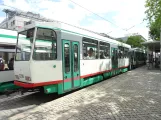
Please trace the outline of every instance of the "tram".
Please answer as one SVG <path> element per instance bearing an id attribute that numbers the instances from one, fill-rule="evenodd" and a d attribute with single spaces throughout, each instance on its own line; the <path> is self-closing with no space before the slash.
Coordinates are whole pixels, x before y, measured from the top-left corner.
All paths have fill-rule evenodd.
<path id="1" fill-rule="evenodd" d="M 128 71 L 129 64 L 129 60 L 128 53 L 131 48 L 131 46 L 117 41 L 106 37 L 104 37 L 86 30 L 73 26 L 64 23 L 56 22 L 35 22 L 21 29 L 18 33 L 17 43 L 16 48 L 16 52 L 14 64 L 14 72 L 16 80 L 15 79 L 14 84 L 23 88 L 27 90 L 32 90 L 39 89 L 47 94 L 54 93 L 62 94 L 72 90 L 84 87 L 95 83 L 103 80 L 109 77 Z"/>
<path id="2" fill-rule="evenodd" d="M 3 93 L 7 91 L 15 90 L 20 87 L 18 85 L 17 87 L 14 83 L 14 79 L 15 79 L 13 67 L 8 66 L 11 59 L 13 60 L 15 52 L 15 49 L 17 37 L 17 32 L 15 31 L 3 29 L 0 29 L 0 58 L 4 60 L 0 62 L 3 62 L 3 66 L 2 65 L 2 63 L 0 63 L 2 67 L 1 67 L 0 72 L 0 93 Z"/>
<path id="3" fill-rule="evenodd" d="M 129 56 L 131 68 L 132 69 L 142 66 L 142 65 L 146 65 L 146 55 L 147 55 L 145 50 L 144 50 L 140 48 L 131 48 L 129 52 Z"/>

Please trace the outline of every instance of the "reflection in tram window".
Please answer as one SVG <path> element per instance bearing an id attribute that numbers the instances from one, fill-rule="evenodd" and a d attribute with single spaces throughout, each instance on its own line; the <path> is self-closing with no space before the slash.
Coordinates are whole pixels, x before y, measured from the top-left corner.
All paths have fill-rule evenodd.
<path id="1" fill-rule="evenodd" d="M 76 43 L 74 46 L 74 72 L 78 71 L 78 45 Z"/>
<path id="2" fill-rule="evenodd" d="M 70 72 L 70 50 L 69 52 L 70 47 L 69 43 L 65 43 L 64 48 L 64 56 L 65 66 L 65 70 L 66 74 L 68 72 Z"/>
<path id="3" fill-rule="evenodd" d="M 19 61 L 29 61 L 30 59 L 31 52 L 31 48 L 33 43 L 33 37 L 34 29 L 29 29 L 31 30 L 24 31 L 19 33 L 18 36 L 18 41 L 17 45 L 18 44 L 16 48 L 16 51 L 20 51 L 16 53 L 16 60 Z"/>
<path id="4" fill-rule="evenodd" d="M 57 53 L 56 48 L 57 50 L 56 34 L 55 31 L 54 31 L 51 29 L 38 28 L 36 35 L 36 38 L 34 46 L 33 57 L 34 60 L 55 60 L 57 57 Z"/>

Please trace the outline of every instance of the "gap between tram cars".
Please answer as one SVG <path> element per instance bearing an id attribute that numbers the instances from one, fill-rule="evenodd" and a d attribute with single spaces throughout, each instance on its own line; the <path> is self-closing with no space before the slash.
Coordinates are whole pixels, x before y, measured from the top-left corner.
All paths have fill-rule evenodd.
<path id="1" fill-rule="evenodd" d="M 131 48 L 131 46 L 117 41 L 109 38 L 104 37 L 88 31 L 82 29 L 58 22 L 54 23 L 55 22 L 49 23 L 51 22 L 44 23 L 36 22 L 22 28 L 18 33 L 16 51 L 14 63 L 14 74 L 10 80 L 5 79 L 0 81 L 0 92 L 3 92 L 20 90 L 24 92 L 27 91 L 40 91 L 46 94 L 55 93 L 61 94 L 96 83 L 113 76 L 123 73 L 140 66 L 145 64 L 146 58 L 145 51 L 137 48 Z M 12 36 L 12 40 L 8 40 L 8 44 L 14 41 L 14 45 L 16 45 L 16 38 L 13 40 L 13 35 L 6 35 L 6 36 L 10 37 Z M 6 72 L 5 75 L 9 77 L 9 73 Z M 5 84 L 5 87 L 2 85 Z M 4 72 L 4 70 L 0 72 Z"/>

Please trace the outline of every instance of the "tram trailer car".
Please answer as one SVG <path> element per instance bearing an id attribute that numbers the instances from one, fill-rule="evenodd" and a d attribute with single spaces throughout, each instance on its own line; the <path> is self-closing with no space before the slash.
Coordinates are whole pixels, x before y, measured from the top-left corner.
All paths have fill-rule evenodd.
<path id="1" fill-rule="evenodd" d="M 132 70 L 133 69 L 141 66 L 146 64 L 146 51 L 139 48 L 131 48 L 129 52 L 129 57 Z"/>
<path id="2" fill-rule="evenodd" d="M 65 24 L 57 22 L 51 22 L 41 23 L 37 22 L 24 27 L 18 34 L 18 37 L 14 67 L 14 71 L 16 79 L 14 82 L 15 85 L 22 87 L 27 90 L 41 89 L 45 94 L 54 93 L 63 94 L 63 93 L 89 85 L 103 80 L 115 75 L 128 71 L 129 63 L 128 52 L 131 46 L 103 36 L 72 26 Z M 21 52 L 16 53 L 18 49 Z M 117 55 L 120 50 L 120 56 Z"/>
<path id="3" fill-rule="evenodd" d="M 6 63 L 8 62 L 11 57 L 12 57 L 15 52 L 15 47 L 17 39 L 17 32 L 15 31 L 3 29 L 0 29 L 0 55 L 5 58 L 2 59 L 5 59 Z M 6 68 L 7 64 L 5 64 L 5 69 L 0 71 L 0 93 L 5 93 L 3 92 L 15 90 L 19 88 L 19 86 L 16 86 L 14 83 L 15 76 L 14 75 L 14 70 L 10 70 Z"/>

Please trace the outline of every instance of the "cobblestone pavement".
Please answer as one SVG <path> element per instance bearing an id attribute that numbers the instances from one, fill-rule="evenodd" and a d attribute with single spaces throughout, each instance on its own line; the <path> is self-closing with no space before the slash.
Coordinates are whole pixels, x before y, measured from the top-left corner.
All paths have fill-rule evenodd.
<path id="1" fill-rule="evenodd" d="M 18 119 L 27 120 L 40 120 L 44 119 L 45 120 L 78 120 L 161 120 L 161 72 L 154 70 L 149 71 L 144 68 L 146 67 L 142 67 L 131 71 L 114 77 L 104 81 L 72 93 L 54 100 L 38 106 L 34 108 L 13 116 L 8 119 L 13 120 L 20 120 Z M 12 106 L 7 108 L 12 110 Z M 19 104 L 14 101 L 13 104 Z M 33 98 L 39 100 L 40 98 Z"/>
<path id="2" fill-rule="evenodd" d="M 26 93 L 23 95 L 18 94 L 20 93 L 15 93 L 11 95 L 8 97 L 4 95 L 0 95 L 0 120 L 7 120 L 9 117 L 14 115 L 28 110 L 34 108 L 39 105 L 51 101 L 56 97 L 58 96 L 44 95 L 43 95 L 39 93 L 34 92 L 32 93 Z"/>

